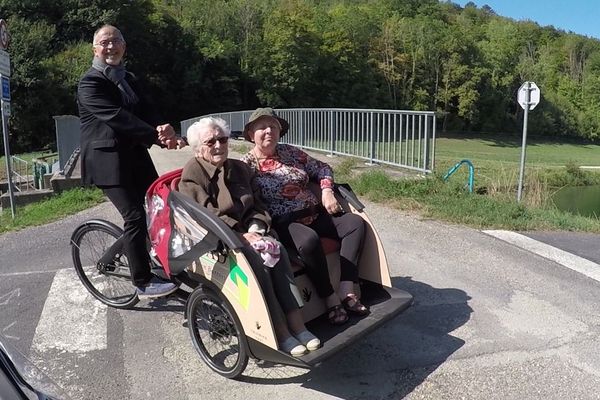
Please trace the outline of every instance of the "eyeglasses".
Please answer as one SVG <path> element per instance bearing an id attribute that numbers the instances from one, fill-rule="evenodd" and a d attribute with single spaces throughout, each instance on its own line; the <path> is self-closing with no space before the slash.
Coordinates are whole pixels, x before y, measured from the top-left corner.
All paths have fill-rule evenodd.
<path id="1" fill-rule="evenodd" d="M 214 137 L 202 143 L 205 145 L 209 147 L 213 147 L 216 143 L 217 141 L 221 144 L 225 144 L 228 142 L 229 138 L 230 137 L 224 136 L 223 137 L 215 138 Z"/>
<path id="2" fill-rule="evenodd" d="M 96 46 L 100 46 L 104 48 L 108 47 L 110 43 L 111 44 L 114 46 L 121 45 L 124 43 L 124 40 L 119 38 L 113 38 L 115 39 L 107 40 L 103 40 L 93 45 Z"/>

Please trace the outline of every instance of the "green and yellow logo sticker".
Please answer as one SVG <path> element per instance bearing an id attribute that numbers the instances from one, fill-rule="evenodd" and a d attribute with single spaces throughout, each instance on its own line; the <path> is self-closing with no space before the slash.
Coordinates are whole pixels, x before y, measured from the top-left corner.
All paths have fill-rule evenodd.
<path id="1" fill-rule="evenodd" d="M 234 283 L 237 289 L 237 293 L 231 293 L 238 301 L 244 309 L 248 310 L 250 301 L 250 292 L 248 284 L 248 278 L 241 268 L 237 263 L 234 256 L 229 257 L 230 270 L 229 275 L 230 280 Z"/>

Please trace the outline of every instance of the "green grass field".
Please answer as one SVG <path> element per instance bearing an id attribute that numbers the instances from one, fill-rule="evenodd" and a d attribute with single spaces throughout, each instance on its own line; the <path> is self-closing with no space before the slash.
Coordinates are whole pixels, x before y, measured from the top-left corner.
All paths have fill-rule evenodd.
<path id="1" fill-rule="evenodd" d="M 425 179 L 393 179 L 391 174 L 380 170 L 352 176 L 351 166 L 342 164 L 338 171 L 345 175 L 359 194 L 375 201 L 402 208 L 416 210 L 425 216 L 475 227 L 520 230 L 566 230 L 600 232 L 600 222 L 597 218 L 580 216 L 556 209 L 551 196 L 563 186 L 600 185 L 600 173 L 579 169 L 581 165 L 591 166 L 600 165 L 600 145 L 564 143 L 554 141 L 528 140 L 523 197 L 520 204 L 516 200 L 521 152 L 521 140 L 513 137 L 503 138 L 494 137 L 472 138 L 449 137 L 438 139 L 436 145 L 436 172 Z M 449 169 L 464 158 L 474 163 L 475 177 L 475 193 L 467 192 L 468 169 L 462 166 L 446 182 L 441 179 Z"/>
<path id="2" fill-rule="evenodd" d="M 476 164 L 486 165 L 491 162 L 500 163 L 519 166 L 522 146 L 520 138 L 512 137 L 504 138 L 496 137 L 488 138 L 438 138 L 436 142 L 436 163 L 443 165 L 450 165 L 463 159 L 468 159 Z M 581 166 L 593 166 L 600 165 L 600 145 L 587 144 L 562 143 L 555 141 L 530 139 L 527 143 L 526 150 L 526 165 L 534 167 L 561 167 L 573 162 Z"/>
<path id="3" fill-rule="evenodd" d="M 99 204 L 105 200 L 104 196 L 99 189 L 92 189 L 76 188 L 51 197 L 51 198 L 35 203 L 16 208 L 16 214 L 13 220 L 10 208 L 4 209 L 0 215 L 0 234 L 4 232 L 21 229 L 32 226 L 42 225 L 65 217 Z"/>

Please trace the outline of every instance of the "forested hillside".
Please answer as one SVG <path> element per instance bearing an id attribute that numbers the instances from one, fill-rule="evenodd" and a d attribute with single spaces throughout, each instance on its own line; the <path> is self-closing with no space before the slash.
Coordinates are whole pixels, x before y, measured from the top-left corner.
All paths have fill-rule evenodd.
<path id="1" fill-rule="evenodd" d="M 278 107 L 341 107 L 432 110 L 438 112 L 439 131 L 516 133 L 520 131 L 522 111 L 515 101 L 516 91 L 523 81 L 534 80 L 542 90 L 542 102 L 530 115 L 530 133 L 549 136 L 565 136 L 596 140 L 600 133 L 600 41 L 528 22 L 516 21 L 499 16 L 489 7 L 464 6 L 433 0 L 0 0 L 0 17 L 7 20 L 12 39 L 9 51 L 12 60 L 10 133 L 12 151 L 28 151 L 46 146 L 54 141 L 53 115 L 76 113 L 75 94 L 78 78 L 91 65 L 91 40 L 94 30 L 105 22 L 117 25 L 123 31 L 128 45 L 127 68 L 145 78 L 163 114 L 175 125 L 179 120 L 211 112 L 254 108 L 260 104 Z"/>

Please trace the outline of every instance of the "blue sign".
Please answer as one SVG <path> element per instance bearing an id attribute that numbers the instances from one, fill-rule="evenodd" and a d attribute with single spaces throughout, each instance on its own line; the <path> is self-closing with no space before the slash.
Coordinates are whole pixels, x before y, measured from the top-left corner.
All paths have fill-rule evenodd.
<path id="1" fill-rule="evenodd" d="M 2 77 L 2 99 L 9 101 L 10 101 L 10 86 L 9 79 L 5 77 Z"/>

